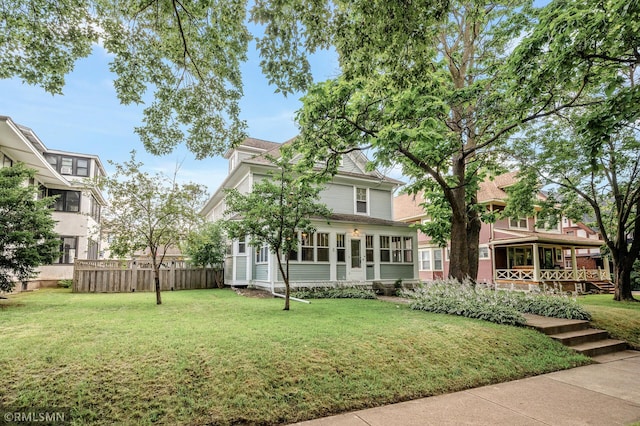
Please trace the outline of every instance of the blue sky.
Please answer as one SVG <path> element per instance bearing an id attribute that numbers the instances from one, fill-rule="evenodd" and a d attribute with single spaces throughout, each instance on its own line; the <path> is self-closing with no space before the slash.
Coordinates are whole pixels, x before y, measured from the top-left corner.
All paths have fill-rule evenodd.
<path id="1" fill-rule="evenodd" d="M 199 160 L 183 146 L 178 147 L 173 153 L 165 156 L 154 156 L 147 153 L 133 129 L 142 123 L 142 111 L 145 106 L 124 106 L 119 103 L 112 84 L 113 77 L 108 68 L 110 57 L 102 47 L 96 45 L 92 55 L 77 62 L 74 71 L 67 77 L 63 95 L 52 96 L 39 87 L 26 85 L 17 79 L 0 80 L 0 115 L 10 116 L 15 122 L 32 128 L 48 148 L 83 153 L 99 155 L 108 172 L 113 169 L 106 161 L 122 162 L 128 160 L 131 149 L 137 150 L 136 158 L 144 163 L 149 172 L 160 170 L 170 174 L 174 172 L 177 162 L 182 163 L 179 175 L 182 180 L 189 180 L 206 185 L 212 193 L 227 175 L 227 161 L 220 156 Z M 270 85 L 260 71 L 258 54 L 251 50 L 248 62 L 243 65 L 244 97 L 241 103 L 241 116 L 247 123 L 249 136 L 279 142 L 289 139 L 298 133 L 293 119 L 294 113 L 301 105 L 299 100 L 301 94 L 285 96 L 274 93 L 275 87 Z M 339 69 L 336 55 L 323 51 L 313 58 L 312 65 L 315 79 L 319 81 L 338 75 Z"/>

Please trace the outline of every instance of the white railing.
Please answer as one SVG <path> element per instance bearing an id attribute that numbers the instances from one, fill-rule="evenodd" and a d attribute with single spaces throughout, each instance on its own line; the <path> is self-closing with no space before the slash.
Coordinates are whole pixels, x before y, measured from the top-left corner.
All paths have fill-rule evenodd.
<path id="1" fill-rule="evenodd" d="M 532 280 L 534 276 L 534 271 L 531 269 L 500 269 L 496 271 L 496 278 L 504 280 Z"/>
<path id="2" fill-rule="evenodd" d="M 573 270 L 549 269 L 540 270 L 540 281 L 570 281 L 575 280 L 573 273 Z"/>
<path id="3" fill-rule="evenodd" d="M 575 276 L 573 270 L 569 269 L 543 269 L 539 271 L 539 281 L 606 281 L 610 280 L 610 275 L 607 271 L 600 269 L 578 269 Z M 534 280 L 534 269 L 500 269 L 496 271 L 496 279 L 503 280 Z"/>
<path id="4" fill-rule="evenodd" d="M 580 280 L 587 281 L 609 281 L 611 277 L 610 276 L 609 272 L 601 269 L 581 269 L 577 271 L 579 281 Z"/>

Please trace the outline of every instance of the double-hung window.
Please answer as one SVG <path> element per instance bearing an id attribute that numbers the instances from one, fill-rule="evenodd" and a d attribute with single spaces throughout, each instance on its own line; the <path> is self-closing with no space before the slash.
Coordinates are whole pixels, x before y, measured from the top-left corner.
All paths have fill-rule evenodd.
<path id="1" fill-rule="evenodd" d="M 431 252 L 430 248 L 425 250 L 420 250 L 419 254 L 420 256 L 420 270 L 424 270 L 427 271 L 431 270 Z"/>
<path id="2" fill-rule="evenodd" d="M 268 258 L 269 250 L 267 245 L 263 245 L 258 249 L 256 251 L 256 263 L 264 263 L 268 262 Z"/>
<path id="3" fill-rule="evenodd" d="M 413 241 L 412 237 L 406 236 L 380 236 L 380 262 L 405 263 L 413 263 Z"/>
<path id="4" fill-rule="evenodd" d="M 527 218 L 510 218 L 509 221 L 510 228 L 521 229 L 528 229 L 528 222 Z"/>
<path id="5" fill-rule="evenodd" d="M 368 192 L 366 188 L 356 188 L 356 213 L 367 214 L 368 212 L 368 203 L 367 192 Z"/>
<path id="6" fill-rule="evenodd" d="M 346 261 L 346 253 L 345 238 L 345 234 L 337 234 L 336 237 L 337 263 L 338 262 L 342 263 Z"/>
<path id="7" fill-rule="evenodd" d="M 329 262 L 329 233 L 317 233 L 317 262 Z"/>
<path id="8" fill-rule="evenodd" d="M 314 252 L 314 235 L 316 234 L 310 233 L 304 233 L 304 231 L 301 235 L 301 255 L 302 253 L 301 261 L 315 261 Z"/>

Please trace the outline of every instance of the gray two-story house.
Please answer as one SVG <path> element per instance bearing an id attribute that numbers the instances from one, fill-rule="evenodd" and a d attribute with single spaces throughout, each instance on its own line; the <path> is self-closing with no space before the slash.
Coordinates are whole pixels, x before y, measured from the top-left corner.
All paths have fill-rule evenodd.
<path id="1" fill-rule="evenodd" d="M 416 231 L 405 223 L 393 221 L 393 192 L 402 182 L 386 177 L 379 172 L 366 170 L 367 159 L 362 153 L 354 152 L 343 156 L 339 171 L 320 193 L 320 201 L 333 211 L 329 218 L 312 220 L 317 231 L 310 235 L 302 233 L 297 234 L 299 248 L 290 260 L 290 279 L 292 286 L 327 286 L 345 282 L 355 283 L 392 282 L 399 280 L 415 280 L 418 276 Z M 227 177 L 203 208 L 202 213 L 209 221 L 225 219 L 225 189 L 234 188 L 241 192 L 251 191 L 253 183 L 269 177 L 268 172 L 275 167 L 267 158 L 266 154 L 276 157 L 281 144 L 252 138 L 248 138 L 236 148 L 227 152 L 225 156 L 229 161 L 229 173 Z M 225 267 L 225 283 L 232 285 L 253 285 L 264 288 L 276 289 L 284 285 L 278 269 L 275 255 L 271 253 L 268 247 L 254 247 L 245 239 L 232 241 Z"/>

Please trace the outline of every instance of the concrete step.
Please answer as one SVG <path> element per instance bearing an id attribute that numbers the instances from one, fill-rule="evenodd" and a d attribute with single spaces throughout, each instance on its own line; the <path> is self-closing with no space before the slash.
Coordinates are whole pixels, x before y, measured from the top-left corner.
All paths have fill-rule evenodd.
<path id="1" fill-rule="evenodd" d="M 611 339 L 599 340 L 601 341 L 583 343 L 576 345 L 570 346 L 570 348 L 580 353 L 590 357 L 592 357 L 615 352 L 627 350 L 627 343 L 623 341 Z"/>
<path id="2" fill-rule="evenodd" d="M 555 335 L 575 331 L 584 330 L 589 328 L 589 321 L 583 320 L 575 320 L 552 318 L 529 314 L 525 314 L 524 316 L 527 321 L 527 326 L 531 327 L 547 335 Z"/>
<path id="3" fill-rule="evenodd" d="M 609 338 L 607 331 L 603 330 L 587 328 L 583 330 L 571 331 L 548 336 L 566 346 L 573 346 L 584 343 L 604 340 Z"/>

